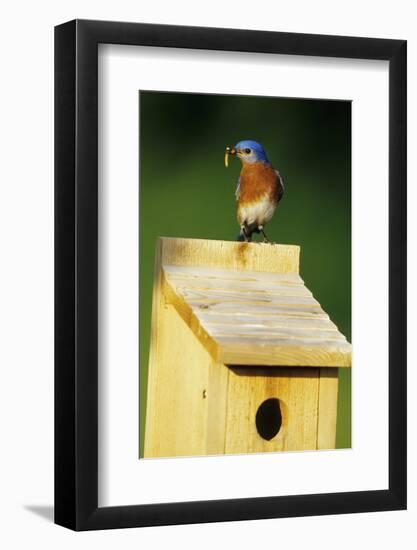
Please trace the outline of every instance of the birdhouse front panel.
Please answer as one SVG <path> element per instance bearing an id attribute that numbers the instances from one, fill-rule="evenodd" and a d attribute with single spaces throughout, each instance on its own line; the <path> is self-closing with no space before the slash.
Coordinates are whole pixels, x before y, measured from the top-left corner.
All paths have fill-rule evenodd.
<path id="1" fill-rule="evenodd" d="M 238 368 L 234 367 L 229 369 L 229 381 L 228 402 L 225 452 L 230 453 L 305 450 L 317 448 L 317 428 L 319 389 L 319 369 L 263 368 L 244 367 Z"/>
<path id="2" fill-rule="evenodd" d="M 145 442 L 145 457 L 305 450 L 335 447 L 338 368 L 351 367 L 351 347 L 305 285 L 299 274 L 299 247 L 279 245 L 164 238 L 159 240 L 156 258 Z"/>

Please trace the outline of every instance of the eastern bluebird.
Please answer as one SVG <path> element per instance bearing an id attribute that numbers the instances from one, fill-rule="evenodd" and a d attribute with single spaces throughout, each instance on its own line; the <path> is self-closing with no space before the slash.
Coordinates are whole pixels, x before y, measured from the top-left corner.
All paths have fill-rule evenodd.
<path id="1" fill-rule="evenodd" d="M 240 158 L 242 162 L 242 167 L 236 190 L 237 212 L 237 219 L 240 226 L 240 231 L 237 240 L 251 242 L 253 233 L 263 233 L 264 242 L 270 242 L 264 231 L 264 226 L 272 217 L 278 204 L 284 193 L 283 181 L 278 171 L 274 169 L 270 163 L 262 146 L 254 140 L 244 140 L 236 144 L 233 148 L 227 147 L 225 153 L 225 165 L 228 166 L 228 156 L 232 155 Z"/>

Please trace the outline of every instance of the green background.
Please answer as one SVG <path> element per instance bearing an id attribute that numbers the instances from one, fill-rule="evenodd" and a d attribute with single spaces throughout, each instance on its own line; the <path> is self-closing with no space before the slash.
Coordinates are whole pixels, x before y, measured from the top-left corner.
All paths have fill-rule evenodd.
<path id="1" fill-rule="evenodd" d="M 235 240 L 239 230 L 236 219 L 235 190 L 241 162 L 231 157 L 228 170 L 224 166 L 224 150 L 227 145 L 232 146 L 242 139 L 254 139 L 262 144 L 272 165 L 279 170 L 284 180 L 285 194 L 273 218 L 266 228 L 269 238 L 277 243 L 301 245 L 300 272 L 306 284 L 340 330 L 351 342 L 351 103 L 346 101 L 336 101 L 153 92 L 140 92 L 140 395 L 140 457 L 143 453 L 153 273 L 155 244 L 158 236 L 170 236 L 228 240 Z M 351 386 L 350 369 L 339 369 L 339 387 L 337 437 L 337 448 L 346 448 L 351 446 Z"/>

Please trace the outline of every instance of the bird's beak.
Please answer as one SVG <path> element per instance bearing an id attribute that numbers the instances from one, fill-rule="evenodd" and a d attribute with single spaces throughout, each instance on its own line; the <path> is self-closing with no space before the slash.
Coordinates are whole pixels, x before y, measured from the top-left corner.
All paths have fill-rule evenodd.
<path id="1" fill-rule="evenodd" d="M 228 147 L 226 147 L 224 160 L 225 164 L 225 167 L 228 167 L 228 163 L 229 155 L 236 155 L 236 149 Z"/>

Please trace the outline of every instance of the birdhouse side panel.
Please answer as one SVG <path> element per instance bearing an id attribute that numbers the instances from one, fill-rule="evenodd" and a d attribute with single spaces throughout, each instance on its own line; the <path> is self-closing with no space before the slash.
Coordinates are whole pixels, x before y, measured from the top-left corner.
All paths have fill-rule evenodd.
<path id="1" fill-rule="evenodd" d="M 216 362 L 213 359 L 209 367 L 209 374 L 207 398 L 208 402 L 207 427 L 207 455 L 225 454 L 226 436 L 227 408 L 228 391 L 229 370 L 224 364 Z"/>
<path id="2" fill-rule="evenodd" d="M 165 457 L 199 455 L 206 454 L 207 425 L 208 417 L 208 388 L 209 370 L 212 358 L 196 338 L 172 305 L 161 305 L 158 317 L 158 327 L 153 360 L 150 369 L 153 381 L 148 387 L 148 400 L 145 435 L 145 457 Z"/>

